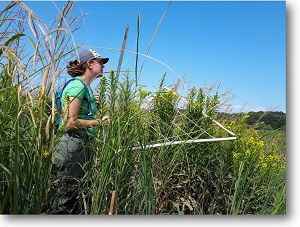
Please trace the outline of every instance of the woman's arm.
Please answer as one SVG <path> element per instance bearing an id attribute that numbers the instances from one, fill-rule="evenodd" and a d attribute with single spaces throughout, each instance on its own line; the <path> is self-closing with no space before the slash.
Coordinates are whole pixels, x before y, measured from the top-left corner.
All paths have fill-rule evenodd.
<path id="1" fill-rule="evenodd" d="M 78 119 L 78 116 L 82 101 L 79 98 L 69 97 L 69 102 L 65 102 L 64 110 L 65 108 L 64 115 L 64 120 L 66 129 L 71 130 L 79 130 L 86 129 L 92 127 L 98 126 L 99 124 L 100 123 L 96 120 L 88 120 Z"/>

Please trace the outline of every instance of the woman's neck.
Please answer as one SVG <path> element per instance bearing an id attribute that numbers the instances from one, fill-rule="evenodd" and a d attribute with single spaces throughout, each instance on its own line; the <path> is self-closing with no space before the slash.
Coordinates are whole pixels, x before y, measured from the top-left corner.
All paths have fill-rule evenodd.
<path id="1" fill-rule="evenodd" d="M 84 74 L 81 76 L 80 76 L 87 86 L 90 86 L 90 84 L 92 80 L 88 75 Z"/>

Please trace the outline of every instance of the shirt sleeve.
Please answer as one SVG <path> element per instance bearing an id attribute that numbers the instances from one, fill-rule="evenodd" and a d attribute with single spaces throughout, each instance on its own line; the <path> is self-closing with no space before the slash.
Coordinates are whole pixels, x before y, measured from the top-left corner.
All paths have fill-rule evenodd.
<path id="1" fill-rule="evenodd" d="M 78 80 L 74 80 L 69 83 L 64 90 L 64 93 L 66 94 L 63 94 L 64 98 L 67 94 L 70 97 L 76 97 L 80 99 L 80 100 L 84 100 L 83 99 L 85 95 L 85 87 L 82 83 L 82 82 Z"/>

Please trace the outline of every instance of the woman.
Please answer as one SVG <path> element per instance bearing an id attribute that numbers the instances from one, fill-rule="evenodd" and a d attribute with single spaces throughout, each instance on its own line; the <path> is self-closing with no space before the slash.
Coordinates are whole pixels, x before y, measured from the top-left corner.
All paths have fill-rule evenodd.
<path id="1" fill-rule="evenodd" d="M 81 213 L 79 203 L 78 192 L 83 177 L 88 168 L 91 157 L 91 155 L 87 145 L 96 131 L 94 127 L 98 126 L 99 122 L 94 117 L 96 110 L 96 102 L 90 86 L 91 81 L 103 75 L 104 64 L 108 62 L 109 58 L 103 58 L 94 50 L 88 49 L 79 53 L 77 60 L 71 61 L 67 67 L 67 71 L 74 79 L 67 84 L 63 91 L 61 101 L 63 113 L 63 120 L 60 124 L 59 128 L 64 130 L 64 133 L 56 145 L 53 160 L 52 160 L 56 174 L 57 194 L 58 203 L 55 207 L 54 214 L 76 214 Z"/>

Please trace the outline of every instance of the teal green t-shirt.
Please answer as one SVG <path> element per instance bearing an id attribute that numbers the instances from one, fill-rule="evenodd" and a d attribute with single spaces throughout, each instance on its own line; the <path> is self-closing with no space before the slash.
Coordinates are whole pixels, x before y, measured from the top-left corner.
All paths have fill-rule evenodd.
<path id="1" fill-rule="evenodd" d="M 64 111 L 64 107 L 67 95 L 69 97 L 75 97 L 79 98 L 82 102 L 79 112 L 78 117 L 79 119 L 83 119 L 85 120 L 89 119 L 93 119 L 97 109 L 95 99 L 92 91 L 88 86 L 86 91 L 86 89 L 84 85 L 83 86 L 84 80 L 80 77 L 76 77 L 76 80 L 74 80 L 68 83 L 64 90 L 62 94 L 61 105 L 62 103 L 62 111 Z M 88 128 L 86 129 L 80 130 L 76 130 L 76 133 L 77 132 L 85 134 L 95 134 L 96 130 L 93 128 Z M 89 108 L 88 99 L 90 102 L 92 112 L 92 116 L 87 116 L 87 115 L 89 111 Z M 63 127 L 63 121 L 61 121 L 61 123 L 60 127 Z M 87 90 L 89 94 L 85 94 Z"/>

